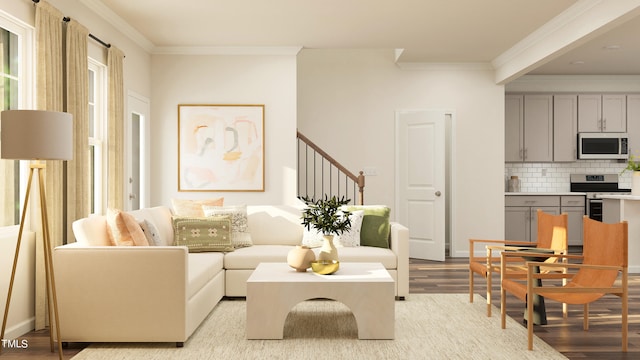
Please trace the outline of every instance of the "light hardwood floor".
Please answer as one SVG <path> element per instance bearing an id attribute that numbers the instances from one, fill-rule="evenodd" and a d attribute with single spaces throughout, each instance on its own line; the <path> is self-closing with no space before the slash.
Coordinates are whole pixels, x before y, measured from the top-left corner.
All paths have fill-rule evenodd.
<path id="1" fill-rule="evenodd" d="M 629 350 L 626 354 L 621 352 L 620 341 L 620 299 L 614 296 L 606 296 L 591 306 L 591 316 L 590 329 L 587 333 L 582 330 L 582 311 L 580 306 L 569 307 L 569 319 L 562 319 L 560 303 L 547 302 L 548 325 L 535 327 L 535 334 L 569 358 L 582 360 L 597 359 L 640 359 L 640 275 L 631 275 L 629 285 Z M 410 264 L 410 293 L 468 293 L 468 258 L 449 258 L 444 262 L 435 262 L 411 259 Z M 44 330 L 26 334 L 20 338 L 28 341 L 28 349 L 5 349 L 0 356 L 0 360 L 21 358 L 32 359 L 58 359 L 58 352 L 50 353 L 48 331 Z M 516 319 L 522 317 L 524 304 L 515 298 L 509 298 L 508 303 L 508 315 Z M 64 352 L 64 358 L 69 359 L 87 345 L 72 343 Z M 476 293 L 484 296 L 485 290 L 483 279 L 476 277 Z M 494 288 L 494 303 L 499 306 L 499 285 Z M 496 319 L 496 326 L 499 326 L 499 311 L 495 311 L 493 315 Z M 522 338 L 523 351 L 526 351 L 526 338 Z"/>

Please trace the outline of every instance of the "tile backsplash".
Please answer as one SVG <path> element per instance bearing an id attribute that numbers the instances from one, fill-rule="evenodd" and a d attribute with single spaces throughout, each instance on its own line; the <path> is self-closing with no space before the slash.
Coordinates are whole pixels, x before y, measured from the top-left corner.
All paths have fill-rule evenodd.
<path id="1" fill-rule="evenodd" d="M 594 174 L 613 173 L 619 175 L 619 188 L 631 188 L 631 172 L 627 170 L 624 174 L 620 174 L 626 166 L 626 161 L 610 160 L 583 160 L 570 163 L 505 163 L 505 191 L 507 191 L 508 179 L 512 176 L 519 176 L 521 192 L 570 192 L 570 173 Z"/>

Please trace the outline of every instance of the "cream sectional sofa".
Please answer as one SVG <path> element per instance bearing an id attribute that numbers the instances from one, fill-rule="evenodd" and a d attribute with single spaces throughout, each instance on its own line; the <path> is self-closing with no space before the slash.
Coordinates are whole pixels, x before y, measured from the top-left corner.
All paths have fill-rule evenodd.
<path id="1" fill-rule="evenodd" d="M 254 245 L 225 253 L 219 252 L 189 253 L 186 247 L 173 245 L 172 211 L 163 206 L 129 212 L 138 220 L 148 220 L 154 224 L 164 245 L 156 246 L 111 246 L 107 233 L 107 223 L 105 216 L 93 216 L 75 221 L 72 228 L 78 242 L 54 248 L 54 261 L 62 340 L 66 342 L 176 342 L 179 347 L 191 335 L 222 297 L 246 297 L 246 281 L 259 262 L 286 262 L 287 253 L 302 241 L 303 227 L 300 223 L 300 208 L 283 206 L 247 206 L 249 232 Z M 396 297 L 403 298 L 409 295 L 408 229 L 400 224 L 391 222 L 390 249 L 365 246 L 339 248 L 340 262 L 381 262 L 396 281 Z"/>

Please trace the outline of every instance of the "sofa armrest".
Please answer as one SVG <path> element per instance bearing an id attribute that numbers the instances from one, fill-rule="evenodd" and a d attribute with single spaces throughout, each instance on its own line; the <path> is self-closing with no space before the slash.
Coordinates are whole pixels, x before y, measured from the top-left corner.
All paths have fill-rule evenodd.
<path id="1" fill-rule="evenodd" d="M 401 298 L 408 296 L 409 292 L 409 229 L 403 225 L 395 222 L 391 222 L 390 241 L 390 247 L 397 257 L 397 276 L 398 280 L 397 289 L 397 296 Z"/>
<path id="2" fill-rule="evenodd" d="M 54 248 L 54 268 L 60 317 L 61 333 L 64 341 L 168 341 L 185 341 L 187 336 L 185 327 L 186 309 L 188 251 L 186 247 L 166 246 L 142 247 L 108 246 L 79 246 L 72 244 Z"/>

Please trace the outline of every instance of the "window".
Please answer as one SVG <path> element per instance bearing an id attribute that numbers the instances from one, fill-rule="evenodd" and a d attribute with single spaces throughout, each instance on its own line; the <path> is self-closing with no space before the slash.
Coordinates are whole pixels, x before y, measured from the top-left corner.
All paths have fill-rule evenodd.
<path id="1" fill-rule="evenodd" d="M 103 187 L 103 182 L 105 171 L 105 151 L 103 151 L 105 141 L 106 127 L 106 92 L 107 94 L 106 66 L 90 58 L 88 71 L 89 83 L 89 140 L 90 162 L 91 172 L 90 176 L 91 198 L 91 204 L 90 213 L 95 214 L 103 214 L 103 206 L 106 202 L 105 198 L 106 194 Z"/>
<path id="2" fill-rule="evenodd" d="M 10 110 L 30 108 L 32 96 L 28 96 L 34 87 L 30 80 L 33 79 L 32 56 L 33 35 L 32 30 L 17 22 L 11 17 L 0 11 L 0 63 L 2 67 L 0 71 L 0 110 Z M 28 173 L 23 167 L 27 166 L 26 162 L 22 162 L 15 160 L 0 160 L 0 215 L 0 226 L 16 225 L 20 222 L 21 201 L 24 197 L 24 175 Z"/>

